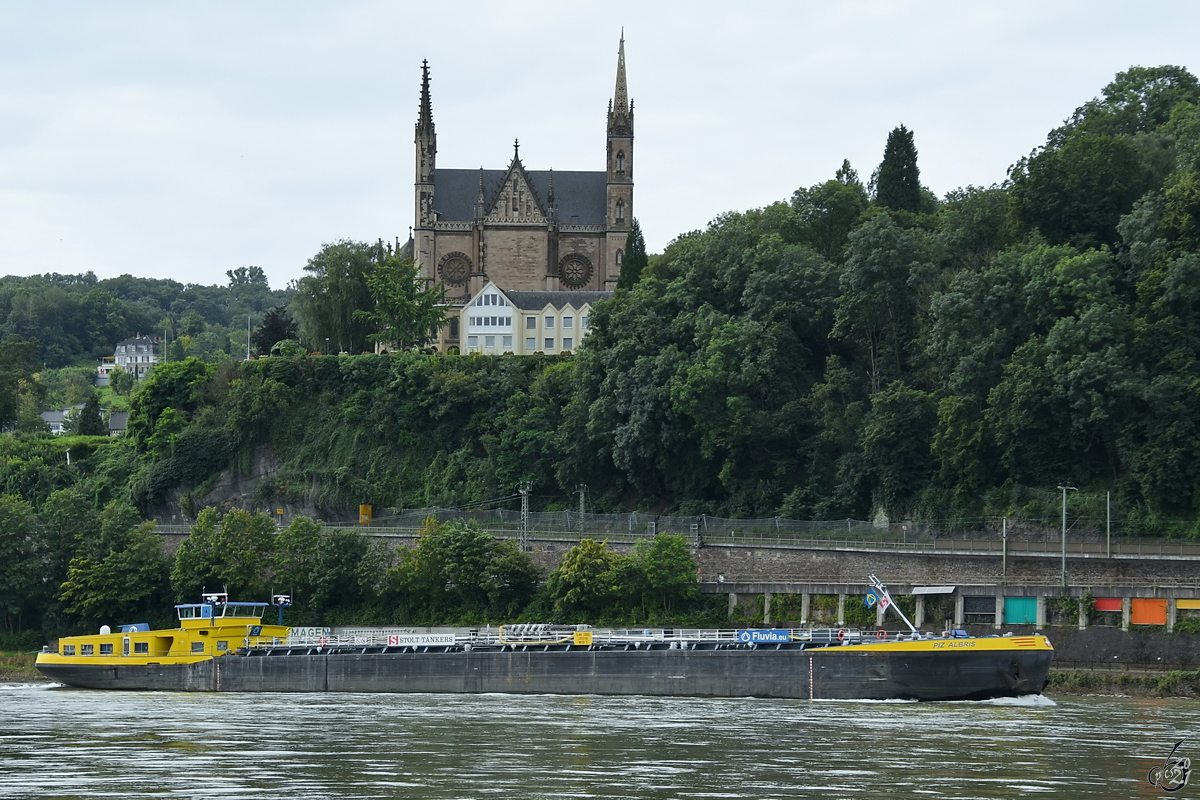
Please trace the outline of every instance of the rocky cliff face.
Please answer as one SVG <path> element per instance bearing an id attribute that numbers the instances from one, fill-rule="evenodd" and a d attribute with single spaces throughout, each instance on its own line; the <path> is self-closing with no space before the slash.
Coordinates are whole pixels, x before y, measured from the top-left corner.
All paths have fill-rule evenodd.
<path id="1" fill-rule="evenodd" d="M 169 490 L 164 501 L 151 509 L 151 516 L 164 524 L 187 524 L 204 507 L 215 506 L 225 509 L 238 508 L 250 511 L 259 511 L 276 516 L 281 509 L 284 523 L 300 515 L 316 519 L 330 519 L 339 518 L 337 509 L 320 509 L 318 502 L 321 488 L 319 478 L 315 478 L 302 497 L 280 497 L 273 480 L 278 468 L 277 460 L 271 448 L 265 445 L 255 448 L 251 457 L 236 465 L 221 472 L 215 481 L 207 481 L 199 486 L 182 486 Z"/>

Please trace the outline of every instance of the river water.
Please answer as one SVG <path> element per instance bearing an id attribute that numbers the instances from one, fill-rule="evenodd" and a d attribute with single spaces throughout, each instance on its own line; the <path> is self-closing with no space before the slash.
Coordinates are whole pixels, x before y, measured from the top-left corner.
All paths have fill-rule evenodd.
<path id="1" fill-rule="evenodd" d="M 0 798 L 142 797 L 443 798 L 1012 798 L 1032 793 L 1062 798 L 1200 797 L 1200 778 L 1172 796 L 1148 784 L 1147 773 L 1183 738 L 1177 756 L 1200 757 L 1200 700 L 1081 697 L 939 704 L 485 695 L 335 695 L 110 693 L 33 684 L 0 686 Z"/>

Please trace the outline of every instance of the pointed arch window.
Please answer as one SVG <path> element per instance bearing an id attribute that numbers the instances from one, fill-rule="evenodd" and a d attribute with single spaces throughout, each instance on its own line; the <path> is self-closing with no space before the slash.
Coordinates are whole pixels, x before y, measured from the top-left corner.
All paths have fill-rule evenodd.
<path id="1" fill-rule="evenodd" d="M 625 215 L 625 204 L 623 200 L 619 199 L 616 204 L 616 221 L 619 223 L 624 221 Z"/>
<path id="2" fill-rule="evenodd" d="M 623 151 L 618 151 L 616 158 L 616 169 L 617 173 L 623 175 L 625 171 L 625 155 Z"/>
<path id="3" fill-rule="evenodd" d="M 623 262 L 623 250 L 618 249 L 616 252 L 615 261 L 617 267 L 621 266 Z"/>

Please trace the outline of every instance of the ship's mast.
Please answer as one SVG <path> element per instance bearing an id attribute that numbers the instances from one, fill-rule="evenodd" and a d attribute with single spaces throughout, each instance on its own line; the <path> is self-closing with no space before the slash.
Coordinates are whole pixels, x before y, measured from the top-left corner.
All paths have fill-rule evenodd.
<path id="1" fill-rule="evenodd" d="M 873 574 L 869 576 L 869 580 L 873 588 L 878 592 L 881 599 L 886 598 L 887 602 L 885 607 L 892 607 L 910 629 L 910 631 L 919 639 L 919 633 L 917 630 L 894 602 L 883 583 Z"/>

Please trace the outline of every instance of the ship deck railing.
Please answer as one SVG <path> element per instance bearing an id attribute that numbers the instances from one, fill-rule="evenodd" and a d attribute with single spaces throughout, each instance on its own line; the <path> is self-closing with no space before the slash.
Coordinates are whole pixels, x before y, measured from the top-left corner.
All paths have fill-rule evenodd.
<path id="1" fill-rule="evenodd" d="M 466 632 L 403 635 L 361 632 L 338 634 L 293 636 L 258 645 L 280 648 L 321 648 L 325 649 L 459 647 L 466 645 L 481 647 L 563 645 L 576 643 L 575 633 L 590 633 L 591 646 L 647 645 L 652 646 L 694 644 L 779 644 L 778 640 L 748 642 L 740 637 L 737 629 L 672 629 L 616 630 L 577 629 L 573 626 L 554 626 L 538 630 L 514 630 L 495 628 Z M 883 631 L 876 629 L 844 628 L 771 629 L 788 633 L 787 643 L 799 644 L 828 645 L 844 642 L 864 643 L 868 642 L 906 640 L 914 637 L 907 631 Z M 938 638 L 932 633 L 923 633 L 921 638 Z"/>

